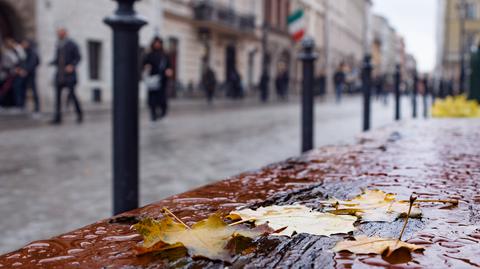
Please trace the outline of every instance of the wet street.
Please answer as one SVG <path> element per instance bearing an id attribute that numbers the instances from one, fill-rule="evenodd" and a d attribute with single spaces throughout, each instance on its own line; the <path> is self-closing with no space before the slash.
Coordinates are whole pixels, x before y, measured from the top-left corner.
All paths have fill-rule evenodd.
<path id="1" fill-rule="evenodd" d="M 8 121 L 0 121 L 0 232 L 0 253 L 16 249 L 31 241 L 65 232 L 110 216 L 111 212 L 111 124 L 109 114 L 105 111 L 88 114 L 84 125 L 76 125 L 73 118 L 66 117 L 64 126 L 55 127 L 19 119 L 9 129 Z M 151 125 L 144 113 L 141 124 L 141 204 L 144 205 L 193 188 L 245 171 L 259 168 L 264 165 L 298 155 L 300 150 L 300 107 L 297 101 L 261 105 L 254 101 L 246 101 L 239 103 L 225 101 L 210 107 L 201 100 L 191 104 L 182 104 L 180 100 L 172 103 L 172 112 L 169 117 L 155 125 Z M 316 146 L 329 144 L 350 143 L 361 130 L 361 97 L 348 97 L 338 106 L 332 101 L 318 101 L 316 108 L 316 121 L 315 140 Z M 374 101 L 372 126 L 376 128 L 393 123 L 393 102 L 388 106 Z M 405 118 L 411 114 L 405 98 L 403 113 Z"/>

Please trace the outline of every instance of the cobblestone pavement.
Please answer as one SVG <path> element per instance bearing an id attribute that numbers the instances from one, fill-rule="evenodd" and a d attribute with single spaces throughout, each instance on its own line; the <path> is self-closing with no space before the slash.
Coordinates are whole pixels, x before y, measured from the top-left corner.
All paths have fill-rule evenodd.
<path id="1" fill-rule="evenodd" d="M 54 127 L 43 124 L 21 124 L 11 129 L 0 126 L 0 239 L 0 253 L 15 249 L 31 241 L 68 231 L 109 216 L 111 212 L 111 127 L 109 114 L 105 112 L 88 114 L 84 125 L 76 125 L 73 118 L 66 117 L 66 125 Z M 300 107 L 297 100 L 286 103 L 275 103 L 262 106 L 251 102 L 237 103 L 225 102 L 210 107 L 200 102 L 189 109 L 173 102 L 171 115 L 153 127 L 144 115 L 141 124 L 141 201 L 142 205 L 248 170 L 259 168 L 264 165 L 300 154 Z M 361 100 L 358 96 L 345 99 L 340 106 L 330 101 L 318 102 L 316 106 L 316 146 L 352 142 L 361 129 Z M 374 101 L 372 123 L 374 128 L 392 123 L 393 113 L 392 101 L 388 107 Z M 404 100 L 403 116 L 410 115 L 410 110 Z"/>

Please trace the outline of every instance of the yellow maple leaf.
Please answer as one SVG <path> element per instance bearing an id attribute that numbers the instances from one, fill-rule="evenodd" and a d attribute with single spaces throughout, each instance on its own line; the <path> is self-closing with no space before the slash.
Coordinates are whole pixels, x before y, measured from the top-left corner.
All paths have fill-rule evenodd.
<path id="1" fill-rule="evenodd" d="M 141 247 L 148 252 L 148 250 L 157 251 L 183 246 L 187 249 L 191 257 L 200 256 L 215 260 L 229 261 L 231 257 L 230 252 L 227 248 L 229 241 L 239 236 L 253 238 L 269 232 L 265 227 L 257 227 L 254 229 L 250 229 L 243 226 L 229 226 L 217 215 L 211 215 L 208 219 L 200 221 L 195 224 L 190 228 L 186 227 L 185 225 L 175 221 L 168 216 L 159 221 L 148 218 L 141 221 L 132 227 L 145 238 Z M 155 247 L 158 243 L 160 247 Z"/>
<path id="2" fill-rule="evenodd" d="M 333 249 L 334 252 L 347 251 L 356 254 L 375 254 L 382 255 L 383 259 L 393 264 L 405 263 L 411 260 L 411 252 L 420 251 L 424 250 L 424 247 L 404 242 L 397 239 L 376 237 L 369 237 L 362 235 L 355 237 L 355 240 L 339 241 Z"/>
<path id="3" fill-rule="evenodd" d="M 352 216 L 345 216 L 319 212 L 305 206 L 300 205 L 282 206 L 261 207 L 256 210 L 247 209 L 231 212 L 229 215 L 235 219 L 249 220 L 254 221 L 256 225 L 261 225 L 266 224 L 275 231 L 282 230 L 271 235 L 282 235 L 291 236 L 294 232 L 328 236 L 333 234 L 348 233 L 355 229 L 353 225 L 357 218 Z"/>
<path id="4" fill-rule="evenodd" d="M 377 221 L 384 222 L 392 222 L 399 217 L 405 216 L 409 208 L 409 202 L 396 200 L 396 195 L 391 193 L 386 193 L 380 190 L 365 190 L 363 193 L 350 200 L 341 200 L 333 199 L 321 202 L 326 206 L 325 211 L 333 214 L 344 215 L 353 215 L 361 217 L 362 222 L 373 222 Z M 422 215 L 418 205 L 414 205 L 410 214 L 411 218 L 419 217 Z"/>

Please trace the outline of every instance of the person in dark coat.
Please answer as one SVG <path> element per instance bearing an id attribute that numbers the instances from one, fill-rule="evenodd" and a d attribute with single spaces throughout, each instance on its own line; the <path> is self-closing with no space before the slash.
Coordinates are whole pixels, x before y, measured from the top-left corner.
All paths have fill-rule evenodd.
<path id="1" fill-rule="evenodd" d="M 229 79 L 228 79 L 230 87 L 232 94 L 232 98 L 235 99 L 239 99 L 243 97 L 243 92 L 242 79 L 239 73 L 236 69 L 234 69 L 230 72 L 229 77 Z"/>
<path id="2" fill-rule="evenodd" d="M 268 71 L 264 71 L 261 76 L 259 85 L 260 95 L 260 100 L 264 103 L 268 101 L 269 94 L 269 90 L 270 78 Z"/>
<path id="3" fill-rule="evenodd" d="M 279 71 L 276 77 L 275 82 L 277 92 L 277 96 L 282 100 L 287 100 L 288 96 L 289 76 L 288 70 L 286 65 L 283 63 L 279 65 Z"/>
<path id="4" fill-rule="evenodd" d="M 166 117 L 168 110 L 168 94 L 167 92 L 168 80 L 173 74 L 168 56 L 163 49 L 163 40 L 159 37 L 155 37 L 151 43 L 151 47 L 149 53 L 143 58 L 143 69 L 148 73 L 148 77 L 144 79 L 151 81 L 147 84 L 148 96 L 148 104 L 150 111 L 151 120 L 154 122 L 158 119 L 158 108 L 160 108 L 160 118 Z"/>
<path id="5" fill-rule="evenodd" d="M 77 71 L 76 73 L 77 66 L 81 60 L 81 57 L 79 49 L 76 43 L 68 37 L 68 31 L 64 28 L 59 28 L 57 31 L 58 40 L 56 50 L 55 57 L 51 64 L 56 67 L 55 84 L 56 89 L 55 110 L 54 118 L 51 123 L 54 124 L 61 124 L 62 120 L 61 103 L 63 89 L 68 89 L 69 98 L 74 104 L 77 116 L 77 123 L 82 123 L 83 119 L 83 114 L 81 106 L 75 92 L 75 88 L 77 83 Z"/>
<path id="6" fill-rule="evenodd" d="M 480 39 L 478 42 L 477 49 L 471 56 L 471 64 L 470 62 L 471 67 L 470 84 L 469 88 L 468 98 L 472 100 L 477 100 L 475 101 L 480 102 Z"/>
<path id="7" fill-rule="evenodd" d="M 326 73 L 324 69 L 322 69 L 317 77 L 316 76 L 315 83 L 315 96 L 318 96 L 323 97 L 326 93 Z"/>
<path id="8" fill-rule="evenodd" d="M 217 82 L 216 77 L 214 72 L 210 66 L 207 66 L 203 74 L 202 78 L 202 82 L 204 89 L 205 89 L 208 103 L 212 103 L 215 92 Z"/>
<path id="9" fill-rule="evenodd" d="M 334 80 L 336 96 L 336 102 L 338 103 L 342 102 L 341 101 L 342 94 L 345 86 L 346 79 L 345 68 L 345 64 L 342 62 L 341 62 L 336 71 L 334 75 Z"/>
<path id="10" fill-rule="evenodd" d="M 40 63 L 40 59 L 37 51 L 34 46 L 33 41 L 27 40 L 23 40 L 21 44 L 24 49 L 26 54 L 26 58 L 24 62 L 23 69 L 26 75 L 25 78 L 25 85 L 24 85 L 26 92 L 31 89 L 34 103 L 34 112 L 38 113 L 40 110 L 39 96 L 37 91 L 36 78 L 36 70 Z"/>
<path id="11" fill-rule="evenodd" d="M 25 61 L 26 56 L 24 50 L 20 44 L 16 42 L 13 38 L 6 38 L 6 45 L 8 49 L 5 56 L 7 61 L 8 71 L 10 79 L 11 84 L 9 89 L 13 95 L 13 105 L 18 108 L 23 110 L 25 102 L 25 81 L 26 73 L 23 68 Z"/>

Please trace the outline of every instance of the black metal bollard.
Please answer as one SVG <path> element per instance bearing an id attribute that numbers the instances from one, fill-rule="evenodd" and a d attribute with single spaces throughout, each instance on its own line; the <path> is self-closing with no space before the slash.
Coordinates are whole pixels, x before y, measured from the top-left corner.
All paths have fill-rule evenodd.
<path id="1" fill-rule="evenodd" d="M 315 41 L 311 38 L 304 38 L 306 39 L 302 42 L 303 50 L 299 57 L 303 64 L 303 77 L 302 110 L 302 152 L 306 152 L 314 148 L 314 93 L 313 89 L 314 83 L 314 63 L 317 57 L 317 56 L 314 50 L 315 48 Z"/>
<path id="2" fill-rule="evenodd" d="M 418 86 L 418 75 L 416 71 L 414 71 L 413 82 L 412 101 L 412 116 L 413 118 L 417 118 L 417 104 Z"/>
<path id="3" fill-rule="evenodd" d="M 364 59 L 362 74 L 363 99 L 363 131 L 367 131 L 370 129 L 371 119 L 371 83 L 372 85 L 371 77 L 373 68 L 371 64 L 371 55 L 366 55 Z"/>
<path id="4" fill-rule="evenodd" d="M 138 207 L 139 193 L 139 149 L 138 90 L 139 74 L 138 70 L 139 46 L 139 37 L 138 32 L 142 26 L 146 24 L 146 21 L 139 17 L 134 10 L 133 5 L 136 0 L 115 0 L 118 4 L 118 8 L 113 15 L 103 21 L 113 29 L 113 214 L 118 214 Z"/>
<path id="5" fill-rule="evenodd" d="M 401 68 L 399 64 L 398 65 L 397 63 L 394 77 L 395 83 L 395 120 L 398 121 L 401 119 L 401 95 L 400 91 L 401 77 Z"/>
<path id="6" fill-rule="evenodd" d="M 423 116 L 424 118 L 428 118 L 428 97 L 430 94 L 430 87 L 428 79 L 428 76 L 425 76 L 424 81 L 423 79 L 424 90 L 422 98 L 423 98 Z"/>

